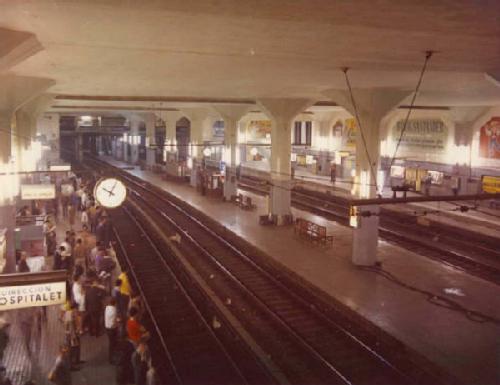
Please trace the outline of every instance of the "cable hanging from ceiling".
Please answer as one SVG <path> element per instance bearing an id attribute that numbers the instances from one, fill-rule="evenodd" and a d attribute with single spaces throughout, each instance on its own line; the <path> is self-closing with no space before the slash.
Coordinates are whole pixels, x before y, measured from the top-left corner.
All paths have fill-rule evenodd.
<path id="1" fill-rule="evenodd" d="M 370 168 L 370 172 L 373 183 L 369 183 L 370 186 L 374 186 L 376 191 L 376 196 L 381 196 L 378 190 L 376 173 L 375 172 L 369 151 L 368 150 L 366 140 L 362 126 L 357 106 L 348 74 L 349 67 L 343 67 L 342 70 L 344 74 L 346 82 L 349 92 L 352 106 L 354 110 L 355 116 L 363 144 L 365 152 Z"/>
<path id="2" fill-rule="evenodd" d="M 415 104 L 416 98 L 421 86 L 423 78 L 427 68 L 428 63 L 435 51 L 426 51 L 424 63 L 421 70 L 420 75 L 407 112 L 401 132 L 396 145 L 394 153 L 392 157 L 388 168 L 390 172 L 396 158 L 397 153 L 406 130 L 409 119 Z"/>

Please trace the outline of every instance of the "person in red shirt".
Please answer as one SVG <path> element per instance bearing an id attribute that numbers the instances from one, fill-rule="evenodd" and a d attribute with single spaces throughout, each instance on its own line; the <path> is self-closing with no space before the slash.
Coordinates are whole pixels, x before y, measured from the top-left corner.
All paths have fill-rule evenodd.
<path id="1" fill-rule="evenodd" d="M 137 345 L 141 341 L 146 340 L 149 336 L 149 334 L 141 323 L 137 319 L 138 314 L 138 310 L 134 307 L 132 307 L 129 312 L 129 316 L 126 327 L 127 331 L 128 338 Z"/>

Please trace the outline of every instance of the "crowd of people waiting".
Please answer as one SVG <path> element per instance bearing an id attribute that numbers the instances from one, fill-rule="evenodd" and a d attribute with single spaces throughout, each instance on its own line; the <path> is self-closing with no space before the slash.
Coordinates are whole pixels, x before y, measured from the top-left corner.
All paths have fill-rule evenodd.
<path id="1" fill-rule="evenodd" d="M 144 311 L 140 296 L 132 291 L 126 271 L 118 272 L 112 238 L 112 225 L 105 209 L 97 205 L 91 193 L 95 181 L 93 177 L 86 179 L 73 174 L 69 180 L 62 182 L 57 201 L 48 212 L 30 212 L 28 205 L 22 208 L 21 216 L 45 214 L 44 231 L 47 257 L 52 258 L 52 269 L 67 271 L 67 302 L 61 309 L 59 320 L 64 325 L 65 339 L 48 377 L 53 383 L 64 385 L 71 384 L 71 372 L 80 370 L 80 365 L 86 362 L 81 360 L 81 337 L 86 334 L 98 337 L 105 331 L 109 342 L 108 357 L 109 363 L 116 366 L 116 380 L 118 384 L 152 385 L 156 383 L 156 376 L 152 363 L 152 359 L 148 346 L 149 334 L 142 323 Z M 65 232 L 63 240 L 58 243 L 56 221 L 61 218 L 69 223 L 69 229 Z M 21 253 L 18 264 L 18 272 L 29 272 L 29 267 L 26 261 L 26 253 Z M 76 215 L 80 217 L 81 231 L 76 231 Z"/>

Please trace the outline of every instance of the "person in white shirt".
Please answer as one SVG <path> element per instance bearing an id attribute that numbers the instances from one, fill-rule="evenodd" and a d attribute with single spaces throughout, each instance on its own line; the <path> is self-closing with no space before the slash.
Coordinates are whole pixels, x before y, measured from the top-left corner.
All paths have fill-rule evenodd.
<path id="1" fill-rule="evenodd" d="M 107 333 L 109 341 L 109 362 L 112 363 L 114 362 L 113 358 L 115 353 L 118 334 L 118 322 L 116 304 L 116 299 L 111 297 L 109 304 L 105 308 L 105 312 L 104 317 L 106 333 Z"/>
<path id="2" fill-rule="evenodd" d="M 77 304 L 78 308 L 77 327 L 78 332 L 81 334 L 83 333 L 83 317 L 85 310 L 85 293 L 82 282 L 83 277 L 79 276 L 74 278 L 72 289 L 73 299 L 76 304 Z"/>

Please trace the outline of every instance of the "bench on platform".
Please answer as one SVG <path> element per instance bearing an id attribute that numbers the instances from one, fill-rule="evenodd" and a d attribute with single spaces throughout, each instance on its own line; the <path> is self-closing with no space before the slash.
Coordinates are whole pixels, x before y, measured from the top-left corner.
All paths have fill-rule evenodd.
<path id="1" fill-rule="evenodd" d="M 393 193 L 393 198 L 396 198 L 397 194 L 397 192 L 403 192 L 403 196 L 405 199 L 410 188 L 411 187 L 407 185 L 403 185 L 401 186 L 392 186 L 391 189 Z"/>
<path id="2" fill-rule="evenodd" d="M 295 222 L 294 233 L 300 237 L 305 239 L 313 243 L 317 242 L 323 245 L 329 244 L 333 244 L 333 236 L 327 234 L 326 227 L 317 224 L 302 218 L 297 218 Z"/>
<path id="3" fill-rule="evenodd" d="M 244 195 L 240 193 L 240 194 L 233 196 L 232 199 L 241 209 L 246 210 L 252 210 L 256 209 L 256 205 L 252 202 L 252 198 L 248 196 L 244 196 Z"/>

